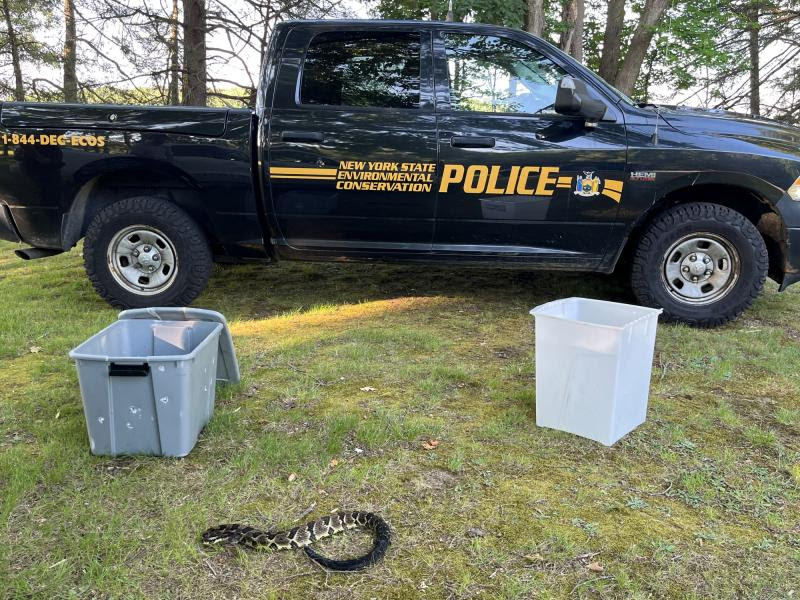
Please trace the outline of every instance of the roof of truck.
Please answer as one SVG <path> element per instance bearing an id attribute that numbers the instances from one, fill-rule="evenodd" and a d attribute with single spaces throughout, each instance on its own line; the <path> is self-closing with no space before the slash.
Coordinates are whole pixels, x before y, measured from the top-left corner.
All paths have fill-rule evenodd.
<path id="1" fill-rule="evenodd" d="M 512 28 L 489 24 L 457 22 L 425 20 L 404 20 L 382 19 L 327 19 L 305 20 L 298 19 L 285 21 L 278 25 L 313 25 L 317 26 L 326 25 L 357 25 L 378 26 L 397 25 L 406 26 L 410 25 L 419 26 L 448 26 L 471 28 L 504 29 L 508 29 L 512 30 Z"/>

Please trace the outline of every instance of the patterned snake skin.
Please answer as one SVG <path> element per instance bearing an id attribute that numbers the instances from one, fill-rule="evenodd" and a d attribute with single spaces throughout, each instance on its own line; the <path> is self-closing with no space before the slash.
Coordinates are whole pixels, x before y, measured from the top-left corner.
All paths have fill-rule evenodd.
<path id="1" fill-rule="evenodd" d="M 303 548 L 309 558 L 329 570 L 348 571 L 364 569 L 376 563 L 382 559 L 389 546 L 391 538 L 391 530 L 386 522 L 378 515 L 362 511 L 347 511 L 321 517 L 302 526 L 279 532 L 267 532 L 239 524 L 225 524 L 210 528 L 202 534 L 203 543 L 211 546 L 223 544 L 228 545 L 242 545 L 256 550 L 267 549 L 277 550 Z M 342 560 L 329 559 L 313 550 L 309 544 L 345 530 L 359 528 L 374 532 L 374 547 L 366 554 L 358 558 Z"/>

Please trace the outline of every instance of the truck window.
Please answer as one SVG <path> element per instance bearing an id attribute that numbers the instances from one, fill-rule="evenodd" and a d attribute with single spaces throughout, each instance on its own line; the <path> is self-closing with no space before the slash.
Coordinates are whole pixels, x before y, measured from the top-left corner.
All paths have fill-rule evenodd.
<path id="1" fill-rule="evenodd" d="M 328 105 L 357 107 L 420 108 L 420 59 L 421 43 L 420 34 L 415 32 L 327 32 L 315 36 L 309 45 L 303 66 L 300 99 L 302 104 Z"/>
<path id="2" fill-rule="evenodd" d="M 510 113 L 554 113 L 553 109 L 558 83 L 566 73 L 546 57 L 532 48 L 510 39 L 493 36 L 445 33 L 444 37 L 449 77 L 451 110 Z"/>

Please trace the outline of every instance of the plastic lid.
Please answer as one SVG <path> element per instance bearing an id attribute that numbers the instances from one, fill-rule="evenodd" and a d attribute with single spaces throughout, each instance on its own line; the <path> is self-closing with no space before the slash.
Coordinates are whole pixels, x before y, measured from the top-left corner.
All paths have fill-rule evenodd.
<path id="1" fill-rule="evenodd" d="M 226 318 L 221 313 L 211 310 L 183 307 L 148 307 L 150 308 L 133 309 L 120 312 L 118 316 L 118 320 L 131 319 L 144 319 L 168 321 L 209 321 L 221 323 L 224 327 L 219 339 L 217 379 L 237 384 L 240 380 L 240 373 L 232 339 Z"/>

